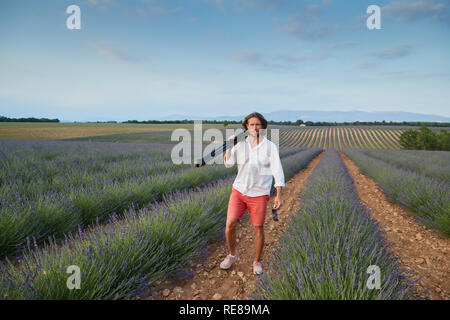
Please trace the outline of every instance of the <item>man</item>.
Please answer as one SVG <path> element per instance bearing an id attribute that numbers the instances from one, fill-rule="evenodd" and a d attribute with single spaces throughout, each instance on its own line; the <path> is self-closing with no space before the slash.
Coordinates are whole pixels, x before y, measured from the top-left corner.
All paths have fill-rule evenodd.
<path id="1" fill-rule="evenodd" d="M 260 131 L 267 128 L 267 120 L 259 113 L 253 112 L 244 119 L 243 125 L 248 131 L 249 135 L 245 140 L 239 142 L 232 148 L 227 150 L 224 156 L 224 163 L 226 167 L 231 167 L 237 163 L 238 173 L 233 185 L 228 207 L 226 227 L 225 231 L 229 254 L 219 266 L 223 269 L 229 269 L 237 258 L 235 249 L 236 237 L 236 225 L 248 208 L 251 222 L 254 227 L 255 237 L 255 255 L 253 263 L 253 274 L 262 274 L 261 258 L 264 242 L 264 234 L 263 227 L 268 199 L 269 199 L 273 176 L 275 180 L 276 194 L 273 209 L 278 210 L 282 204 L 281 195 L 281 188 L 285 186 L 284 175 L 277 146 L 263 135 Z M 231 135 L 230 140 L 235 138 Z"/>

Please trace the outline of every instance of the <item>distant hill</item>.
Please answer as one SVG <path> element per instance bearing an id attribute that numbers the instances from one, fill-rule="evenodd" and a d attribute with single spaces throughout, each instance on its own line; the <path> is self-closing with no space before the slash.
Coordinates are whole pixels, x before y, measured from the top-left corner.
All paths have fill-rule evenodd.
<path id="1" fill-rule="evenodd" d="M 422 114 L 407 112 L 375 112 L 353 111 L 321 111 L 301 110 L 297 111 L 287 110 L 282 110 L 265 113 L 261 112 L 267 120 L 280 121 L 294 121 L 300 119 L 304 121 L 344 122 L 365 121 L 391 121 L 395 122 L 410 121 L 433 122 L 450 122 L 450 118 L 448 117 L 438 115 Z M 192 115 L 175 114 L 157 119 L 158 120 L 230 120 L 239 121 L 243 119 L 247 114 L 235 116 L 225 116 L 210 117 L 199 115 Z"/>

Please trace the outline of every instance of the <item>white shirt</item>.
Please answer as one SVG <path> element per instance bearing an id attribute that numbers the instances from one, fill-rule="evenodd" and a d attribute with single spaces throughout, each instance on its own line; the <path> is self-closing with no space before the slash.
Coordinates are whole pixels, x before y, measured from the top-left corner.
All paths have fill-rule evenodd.
<path id="1" fill-rule="evenodd" d="M 285 187 L 285 179 L 277 146 L 263 135 L 263 140 L 256 146 L 252 149 L 248 137 L 243 141 L 238 142 L 235 146 L 232 147 L 230 157 L 224 163 L 227 168 L 231 167 L 237 163 L 238 169 L 238 174 L 232 186 L 244 195 L 253 197 L 265 195 L 270 195 L 270 191 L 273 180 L 275 177 L 275 187 L 280 186 Z"/>

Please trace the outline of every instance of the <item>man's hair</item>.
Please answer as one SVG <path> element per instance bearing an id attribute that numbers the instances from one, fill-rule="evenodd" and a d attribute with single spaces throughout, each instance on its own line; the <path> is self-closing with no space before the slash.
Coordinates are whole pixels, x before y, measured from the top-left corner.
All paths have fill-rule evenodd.
<path id="1" fill-rule="evenodd" d="M 247 130 L 248 121 L 249 119 L 254 117 L 259 119 L 261 122 L 263 129 L 266 129 L 267 127 L 267 121 L 264 117 L 264 116 L 257 112 L 254 112 L 245 117 L 245 118 L 242 123 L 243 128 L 246 130 Z"/>

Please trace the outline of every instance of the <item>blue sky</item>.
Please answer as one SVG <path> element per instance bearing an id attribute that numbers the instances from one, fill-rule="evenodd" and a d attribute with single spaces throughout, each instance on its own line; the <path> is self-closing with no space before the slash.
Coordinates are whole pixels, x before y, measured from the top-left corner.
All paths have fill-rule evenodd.
<path id="1" fill-rule="evenodd" d="M 145 0 L 25 1 L 1 0 L 0 6 L 0 115 L 11 117 L 46 117 L 80 121 L 144 119 L 155 119 L 172 114 L 190 114 L 206 116 L 241 115 L 254 111 L 267 112 L 278 110 L 403 111 L 450 116 L 450 0 L 380 1 L 308 0 Z M 66 26 L 66 8 L 74 3 L 81 8 L 81 30 L 69 30 Z M 368 30 L 366 8 L 373 3 L 381 8 L 381 30 Z"/>

